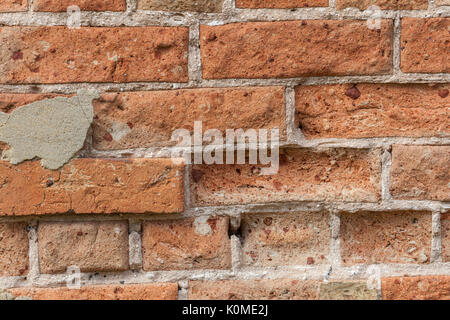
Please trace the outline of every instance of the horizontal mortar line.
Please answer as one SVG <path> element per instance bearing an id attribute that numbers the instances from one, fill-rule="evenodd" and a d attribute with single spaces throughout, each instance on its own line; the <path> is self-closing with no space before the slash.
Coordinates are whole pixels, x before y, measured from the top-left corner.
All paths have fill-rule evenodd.
<path id="1" fill-rule="evenodd" d="M 381 84 L 397 83 L 406 84 L 425 84 L 446 83 L 450 82 L 450 73 L 441 73 L 439 74 L 411 74 L 376 76 L 334 76 L 312 77 L 305 77 L 282 79 L 284 78 L 258 79 L 224 79 L 195 81 L 191 83 L 151 82 L 100 83 L 72 83 L 50 84 L 0 84 L 0 92 L 21 93 L 74 93 L 81 88 L 94 88 L 109 92 L 137 91 L 142 90 L 146 91 L 209 88 L 226 88 L 256 86 L 284 86 L 313 85 L 340 84 L 368 83 Z"/>
<path id="2" fill-rule="evenodd" d="M 105 214 L 76 214 L 68 213 L 40 215 L 0 216 L 0 222 L 4 223 L 9 222 L 29 221 L 48 222 L 81 222 L 100 221 L 135 220 L 144 221 L 177 220 L 205 216 L 226 216 L 232 218 L 236 218 L 241 215 L 252 214 L 274 214 L 293 213 L 331 211 L 336 213 L 343 212 L 357 213 L 363 211 L 384 212 L 407 211 L 426 211 L 431 212 L 448 210 L 450 207 L 450 202 L 445 202 L 426 200 L 389 200 L 378 203 L 345 202 L 299 201 L 250 204 L 218 206 L 200 207 L 193 206 L 185 210 L 185 212 L 178 214 L 154 214 L 150 213 L 142 214 L 123 213 Z"/>
<path id="3" fill-rule="evenodd" d="M 317 280 L 322 280 L 332 267 L 332 271 L 328 281 L 351 280 L 364 280 L 374 276 L 373 270 L 379 270 L 380 277 L 405 276 L 450 275 L 450 263 L 433 263 L 420 265 L 416 264 L 378 264 L 358 265 L 343 267 L 331 265 L 303 266 L 254 267 L 245 267 L 235 271 L 229 270 L 208 269 L 198 270 L 160 271 L 128 271 L 113 273 L 80 273 L 82 286 L 103 285 L 119 285 L 122 280 L 125 284 L 148 284 L 166 282 L 175 282 L 185 280 L 215 281 L 226 280 L 268 280 L 272 279 Z M 66 279 L 66 274 L 40 274 L 31 283 L 23 277 L 0 277 L 0 287 L 4 288 L 21 287 L 37 287 L 64 286 Z"/>

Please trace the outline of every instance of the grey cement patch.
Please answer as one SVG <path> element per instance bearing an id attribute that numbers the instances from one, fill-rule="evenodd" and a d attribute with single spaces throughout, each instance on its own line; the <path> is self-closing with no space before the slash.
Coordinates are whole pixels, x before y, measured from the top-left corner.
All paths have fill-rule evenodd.
<path id="1" fill-rule="evenodd" d="M 10 114 L 0 113 L 0 141 L 7 143 L 10 148 L 3 152 L 2 159 L 7 160 L 14 164 L 18 164 L 26 160 L 30 160 L 36 157 L 41 159 L 41 165 L 46 168 L 54 170 L 58 169 L 71 159 L 83 146 L 89 128 L 92 122 L 94 114 L 92 100 L 99 97 L 98 91 L 94 90 L 79 89 L 77 96 L 68 98 L 60 97 L 38 101 L 16 109 Z"/>

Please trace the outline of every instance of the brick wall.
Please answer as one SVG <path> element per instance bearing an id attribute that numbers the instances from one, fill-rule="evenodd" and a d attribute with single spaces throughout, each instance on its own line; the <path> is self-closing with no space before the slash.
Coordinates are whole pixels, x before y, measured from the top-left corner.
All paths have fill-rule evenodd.
<path id="1" fill-rule="evenodd" d="M 96 88 L 101 96 L 93 102 L 95 117 L 84 146 L 74 159 L 58 170 L 43 169 L 37 160 L 15 165 L 0 161 L 0 289 L 2 296 L 41 299 L 450 299 L 450 139 L 449 54 L 450 2 L 446 0 L 391 1 L 387 0 L 182 0 L 170 1 L 148 0 L 3 0 L 0 5 L 0 111 L 7 112 L 56 96 L 72 96 L 81 88 Z M 195 121 L 202 121 L 204 129 L 281 129 L 280 170 L 273 176 L 258 175 L 260 167 L 246 164 L 226 165 L 189 164 L 169 159 L 173 145 L 170 134 L 177 128 L 192 130 Z M 80 7 L 81 28 L 67 29 L 67 6 Z M 66 273 L 75 265 L 79 270 L 81 287 L 73 289 Z M 366 9 L 375 4 L 382 10 L 376 21 Z M 9 148 L 0 142 L 0 150 Z"/>

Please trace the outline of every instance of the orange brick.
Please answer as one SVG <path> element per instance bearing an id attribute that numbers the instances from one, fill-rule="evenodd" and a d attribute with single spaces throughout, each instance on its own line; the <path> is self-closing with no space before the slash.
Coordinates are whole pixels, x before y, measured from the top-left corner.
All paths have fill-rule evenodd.
<path id="1" fill-rule="evenodd" d="M 193 300 L 314 300 L 318 298 L 320 281 L 304 281 L 284 279 L 277 279 L 275 280 L 253 280 L 209 281 L 189 281 L 189 288 L 188 299 Z"/>
<path id="2" fill-rule="evenodd" d="M 383 10 L 426 10 L 428 7 L 428 0 L 337 0 L 336 5 L 338 10 L 352 7 L 357 8 L 361 10 L 365 10 L 372 6 L 376 6 Z"/>
<path id="3" fill-rule="evenodd" d="M 446 94 L 450 88 L 447 84 L 431 86 L 427 84 L 359 84 L 355 86 L 349 85 L 298 86 L 295 90 L 296 98 L 296 123 L 307 138 L 364 138 L 393 136 L 414 137 L 449 136 L 450 132 L 447 113 L 450 106 L 450 99 Z"/>
<path id="4" fill-rule="evenodd" d="M 21 215 L 67 213 L 68 212 L 84 214 L 93 213 L 105 214 L 112 213 L 165 213 L 182 212 L 184 208 L 183 173 L 185 165 L 174 165 L 171 159 L 131 159 L 126 160 L 76 159 L 57 171 L 43 169 L 38 162 L 29 161 L 16 166 L 6 162 L 0 162 L 0 183 L 3 187 L 0 196 L 0 215 Z"/>
<path id="5" fill-rule="evenodd" d="M 228 236 L 228 218 L 220 217 L 198 217 L 186 219 L 167 221 L 150 221 L 144 223 L 142 239 L 143 255 L 143 267 L 144 271 L 163 270 L 204 269 L 227 269 L 231 267 L 231 255 L 230 240 Z"/>
<path id="6" fill-rule="evenodd" d="M 441 216 L 441 223 L 442 243 L 442 249 L 443 261 L 446 262 L 450 262 L 450 212 L 446 212 L 448 213 L 443 213 Z"/>
<path id="7" fill-rule="evenodd" d="M 383 300 L 450 300 L 450 276 L 418 276 L 416 277 L 396 277 L 382 278 L 382 296 Z"/>
<path id="8" fill-rule="evenodd" d="M 308 7 L 328 7 L 328 0 L 236 0 L 236 7 L 239 8 L 287 8 Z"/>
<path id="9" fill-rule="evenodd" d="M 222 12 L 222 8 L 224 0 L 173 0 L 169 1 L 165 0 L 138 0 L 138 9 L 143 10 L 169 11 L 178 12 L 192 11 L 195 12 L 207 12 L 216 13 Z"/>
<path id="10" fill-rule="evenodd" d="M 203 131 L 210 129 L 220 130 L 225 137 L 226 129 L 263 129 L 280 128 L 280 138 L 285 138 L 284 87 L 250 87 L 244 88 L 198 89 L 182 90 L 116 93 L 107 93 L 94 102 L 96 116 L 94 122 L 94 148 L 102 150 L 136 148 L 174 145 L 171 141 L 171 134 L 178 129 L 187 129 L 193 131 L 194 121 L 202 121 Z"/>
<path id="11" fill-rule="evenodd" d="M 27 11 L 27 6 L 28 0 L 2 0 L 0 4 L 0 12 L 16 12 Z"/>
<path id="12" fill-rule="evenodd" d="M 392 35 L 393 31 L 392 20 L 381 20 L 381 30 L 370 30 L 364 21 L 340 20 L 307 20 L 299 21 L 237 23 L 220 26 L 200 26 L 201 51 L 203 66 L 203 76 L 207 79 L 240 78 L 283 78 L 309 76 L 349 75 L 365 75 L 386 74 L 392 72 Z"/>
<path id="13" fill-rule="evenodd" d="M 330 227 L 329 222 L 330 218 L 328 212 L 303 212 L 299 213 L 273 214 L 257 214 L 244 216 L 241 225 L 242 239 L 241 237 L 243 264 L 249 266 L 268 266 L 291 265 L 305 265 L 324 264 L 329 263 Z"/>
<path id="14" fill-rule="evenodd" d="M 188 29 L 183 27 L 123 27 L 119 28 L 97 27 L 83 27 L 76 30 L 58 26 L 50 27 L 0 27 L 0 43 L 6 48 L 2 52 L 0 68 L 0 83 L 59 83 L 82 82 L 114 82 L 159 81 L 186 82 L 188 78 L 187 71 L 188 37 Z"/>
<path id="15" fill-rule="evenodd" d="M 239 204 L 294 201 L 314 201 L 377 202 L 381 197 L 380 173 L 381 175 L 380 150 L 356 149 L 330 149 L 317 151 L 312 149 L 287 149 L 280 156 L 280 165 L 278 173 L 274 175 L 260 175 L 261 165 L 194 165 L 191 171 L 193 178 L 191 189 L 192 204 L 199 206 L 205 206 Z"/>
<path id="16" fill-rule="evenodd" d="M 40 222 L 38 230 L 39 264 L 41 273 L 64 273 L 71 266 L 77 266 L 83 272 L 95 272 L 122 271 L 128 269 L 128 225 L 127 221 L 107 221 L 97 222 Z"/>
<path id="17" fill-rule="evenodd" d="M 403 18 L 401 26 L 402 30 L 401 41 L 401 69 L 403 72 L 426 73 L 446 73 L 450 72 L 450 60 L 445 49 L 450 41 L 450 35 L 448 31 L 450 28 L 450 18 L 432 18 L 428 19 L 410 18 Z"/>
<path id="18" fill-rule="evenodd" d="M 88 286 L 77 289 L 71 289 L 63 287 L 59 288 L 19 288 L 7 289 L 10 293 L 17 297 L 28 297 L 34 300 L 176 300 L 178 295 L 178 287 L 177 283 L 155 283 L 153 284 L 141 284 L 119 285 L 110 285 Z"/>
<path id="19" fill-rule="evenodd" d="M 126 11 L 126 0 L 34 0 L 33 5 L 34 11 L 57 12 L 65 12 L 69 6 L 77 6 L 83 11 Z"/>
<path id="20" fill-rule="evenodd" d="M 450 175 L 449 169 L 450 165 L 450 146 L 405 146 L 397 145 L 393 146 L 392 153 L 391 181 L 390 192 L 395 199 L 406 199 L 429 200 L 450 201 L 449 187 Z"/>
<path id="21" fill-rule="evenodd" d="M 29 246 L 29 242 L 26 229 L 26 223 L 19 222 L 15 223 L 0 223 L 0 276 L 16 276 L 28 274 L 29 266 L 29 259 L 28 254 Z"/>
<path id="22" fill-rule="evenodd" d="M 341 236 L 341 253 L 343 264 L 347 266 L 357 264 L 394 263 L 407 264 L 412 263 L 421 264 L 430 262 L 431 244 L 431 214 L 427 212 L 373 212 L 341 213 L 341 226 L 340 230 Z"/>

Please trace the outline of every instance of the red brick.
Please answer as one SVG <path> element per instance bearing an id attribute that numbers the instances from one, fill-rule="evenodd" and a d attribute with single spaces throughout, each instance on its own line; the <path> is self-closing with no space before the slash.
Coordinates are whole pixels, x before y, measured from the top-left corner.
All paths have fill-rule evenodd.
<path id="1" fill-rule="evenodd" d="M 372 6 L 376 6 L 383 10 L 427 10 L 428 6 L 428 0 L 337 0 L 336 6 L 338 10 L 340 10 L 351 7 L 360 9 L 361 10 L 365 10 Z"/>
<path id="2" fill-rule="evenodd" d="M 417 84 L 358 84 L 354 90 L 352 83 L 343 85 L 299 86 L 295 88 L 296 98 L 296 123 L 307 138 L 364 138 L 393 136 L 414 137 L 449 136 L 450 132 L 447 113 L 450 106 L 450 97 L 442 97 L 442 93 L 450 89 L 448 84 L 439 85 Z M 355 91 L 356 95 L 352 95 L 351 89 Z"/>
<path id="3" fill-rule="evenodd" d="M 320 281 L 306 281 L 283 279 L 277 279 L 275 280 L 253 280 L 209 281 L 189 281 L 189 288 L 188 299 L 193 300 L 314 300 L 318 298 Z"/>
<path id="4" fill-rule="evenodd" d="M 40 222 L 38 230 L 39 264 L 41 273 L 64 273 L 71 266 L 77 266 L 83 272 L 95 272 L 122 271 L 128 269 L 128 225 L 127 221 L 98 221 L 94 222 Z"/>
<path id="5" fill-rule="evenodd" d="M 77 6 L 83 11 L 126 11 L 126 0 L 34 0 L 33 5 L 33 11 L 58 12 L 66 12 L 69 6 Z"/>
<path id="6" fill-rule="evenodd" d="M 28 0 L 2 0 L 0 4 L 0 12 L 16 12 L 27 11 L 27 6 Z"/>
<path id="7" fill-rule="evenodd" d="M 191 183 L 191 195 L 193 204 L 199 206 L 295 201 L 314 201 L 377 202 L 381 197 L 380 173 L 381 175 L 380 150 L 356 149 L 328 149 L 319 151 L 311 149 L 287 149 L 280 156 L 280 165 L 278 173 L 274 175 L 260 175 L 261 165 L 194 165 L 192 171 L 197 178 Z"/>
<path id="8" fill-rule="evenodd" d="M 153 284 L 140 284 L 118 285 L 109 285 L 87 286 L 80 289 L 70 289 L 65 287 L 55 288 L 19 288 L 7 289 L 10 293 L 17 297 L 28 297 L 34 300 L 176 300 L 178 295 L 178 285 L 175 283 L 155 283 Z"/>
<path id="9" fill-rule="evenodd" d="M 303 212 L 299 213 L 273 214 L 257 214 L 244 216 L 241 225 L 242 239 L 241 237 L 243 264 L 247 266 L 268 266 L 291 265 L 303 265 L 326 264 L 330 262 L 329 257 L 330 234 L 329 215 L 327 212 Z"/>
<path id="10" fill-rule="evenodd" d="M 450 146 L 407 146 L 397 145 L 393 147 L 392 154 L 391 181 L 390 192 L 395 199 L 424 200 L 429 200 L 450 201 L 450 196 L 449 189 L 450 173 L 448 169 L 450 168 Z"/>
<path id="11" fill-rule="evenodd" d="M 443 261 L 446 262 L 450 262 L 450 210 L 449 212 L 443 213 L 441 216 L 441 224 L 442 244 L 442 251 Z"/>
<path id="12" fill-rule="evenodd" d="M 381 30 L 370 30 L 364 21 L 340 20 L 307 20 L 303 21 L 239 23 L 229 24 L 221 26 L 200 26 L 201 51 L 203 66 L 203 76 L 207 79 L 240 78 L 283 78 L 309 76 L 347 75 L 370 75 L 391 73 L 392 69 L 392 20 L 381 20 Z"/>
<path id="13" fill-rule="evenodd" d="M 224 0 L 169 0 L 171 1 L 163 0 L 138 0 L 138 9 L 141 10 L 171 11 L 176 12 L 183 12 L 187 11 L 200 12 L 207 12 L 216 13 L 222 12 L 222 8 Z"/>
<path id="14" fill-rule="evenodd" d="M 171 159 L 130 159 L 126 160 L 86 159 L 76 159 L 57 171 L 43 169 L 38 162 L 32 161 L 26 162 L 16 166 L 6 162 L 0 162 L 0 183 L 3 187 L 0 196 L 0 215 L 20 215 L 65 213 L 69 212 L 82 214 L 95 213 L 103 214 L 114 213 L 165 213 L 182 212 L 184 208 L 183 175 L 184 165 L 174 165 Z"/>
<path id="15" fill-rule="evenodd" d="M 228 236 L 228 218 L 220 217 L 198 217 L 188 219 L 165 221 L 150 221 L 144 223 L 142 239 L 143 255 L 143 267 L 144 271 L 163 270 L 208 269 L 227 269 L 231 267 L 231 255 L 230 240 Z"/>
<path id="16" fill-rule="evenodd" d="M 382 278 L 382 296 L 383 300 L 450 300 L 450 276 L 418 276 L 416 277 L 396 277 Z"/>
<path id="17" fill-rule="evenodd" d="M 19 276 L 28 274 L 29 266 L 28 249 L 29 251 L 29 242 L 26 229 L 27 223 L 17 222 L 15 223 L 0 223 L 0 276 Z"/>
<path id="18" fill-rule="evenodd" d="M 263 129 L 280 128 L 280 138 L 285 138 L 284 87 L 250 87 L 244 88 L 198 89 L 142 92 L 110 93 L 103 94 L 101 98 L 94 102 L 96 116 L 94 122 L 94 148 L 102 150 L 136 148 L 174 145 L 170 138 L 175 129 L 187 129 L 193 131 L 194 121 L 202 121 L 203 132 L 208 129 L 216 129 L 221 131 L 224 137 L 226 129 Z M 104 140 L 108 132 L 112 137 L 112 141 Z"/>
<path id="19" fill-rule="evenodd" d="M 401 41 L 401 69 L 403 72 L 426 73 L 446 73 L 450 72 L 450 60 L 448 57 L 448 49 L 446 55 L 446 49 L 450 40 L 450 35 L 448 31 L 450 28 L 450 18 L 432 18 L 428 19 L 412 18 L 403 18 L 401 26 L 402 30 Z"/>
<path id="20" fill-rule="evenodd" d="M 431 244 L 431 214 L 427 212 L 372 212 L 342 213 L 340 230 L 341 236 L 341 253 L 343 264 L 347 266 L 357 264 L 393 263 L 406 264 L 412 263 L 421 264 L 430 262 Z"/>
<path id="21" fill-rule="evenodd" d="M 236 7 L 239 8 L 287 8 L 308 7 L 328 7 L 328 0 L 236 0 Z"/>
<path id="22" fill-rule="evenodd" d="M 96 27 L 84 27 L 77 29 L 71 29 L 54 25 L 53 27 L 0 27 L 0 44 L 5 47 L 0 56 L 0 83 L 59 83 L 82 82 L 113 82 L 158 81 L 187 82 L 188 29 L 183 27 L 124 27 L 118 28 Z"/>

